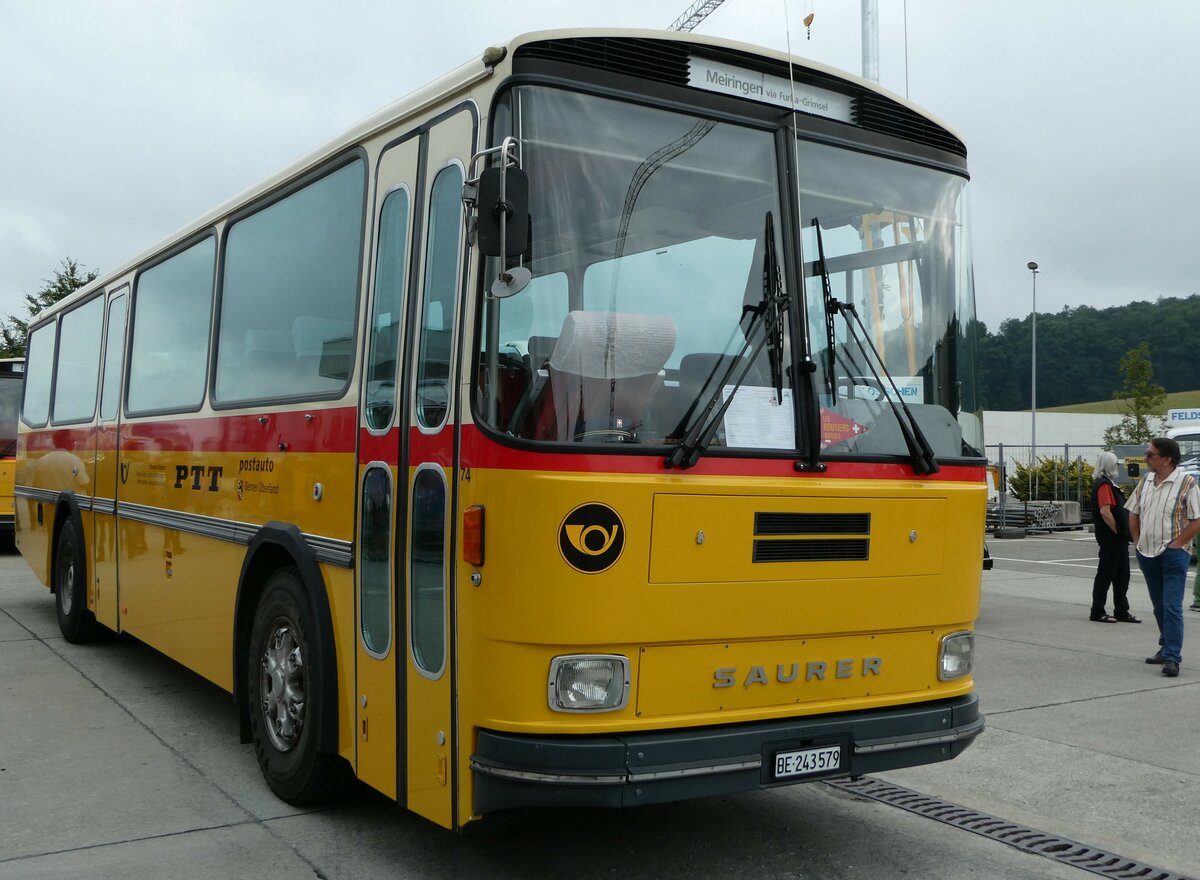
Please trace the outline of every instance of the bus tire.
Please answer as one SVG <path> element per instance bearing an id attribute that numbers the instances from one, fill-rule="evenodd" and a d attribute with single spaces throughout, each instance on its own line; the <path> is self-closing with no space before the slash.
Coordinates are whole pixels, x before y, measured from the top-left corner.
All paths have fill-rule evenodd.
<path id="1" fill-rule="evenodd" d="M 281 799 L 296 806 L 332 799 L 341 789 L 345 780 L 345 764 L 337 754 L 320 754 L 320 724 L 324 709 L 321 705 L 325 664 L 315 635 L 309 601 L 295 567 L 281 568 L 269 576 L 256 609 L 249 640 L 246 689 L 251 734 L 260 768 L 271 790 Z"/>
<path id="2" fill-rule="evenodd" d="M 69 515 L 60 527 L 55 551 L 53 571 L 56 611 L 60 630 L 66 641 L 76 644 L 92 641 L 99 635 L 100 629 L 93 614 L 87 607 L 87 566 L 82 542 L 77 534 L 73 519 Z"/>

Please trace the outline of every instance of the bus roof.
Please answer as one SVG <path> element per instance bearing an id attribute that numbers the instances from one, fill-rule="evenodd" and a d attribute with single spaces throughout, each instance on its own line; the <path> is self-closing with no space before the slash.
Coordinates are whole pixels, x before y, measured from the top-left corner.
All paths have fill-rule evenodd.
<path id="1" fill-rule="evenodd" d="M 306 153 L 268 177 L 211 210 L 135 257 L 104 273 L 82 288 L 40 312 L 29 324 L 35 325 L 124 275 L 139 265 L 227 217 L 239 209 L 351 147 L 418 114 L 485 79 L 497 74 L 504 76 L 510 73 L 513 55 L 523 45 L 556 40 L 616 39 L 665 41 L 752 54 L 786 64 L 791 60 L 793 64 L 845 81 L 863 90 L 873 92 L 908 109 L 961 140 L 956 131 L 907 99 L 853 74 L 785 52 L 703 34 L 643 29 L 565 29 L 524 33 L 497 47 L 489 47 L 478 56 L 363 119 L 342 133 Z M 500 54 L 500 59 L 489 64 L 485 59 Z"/>

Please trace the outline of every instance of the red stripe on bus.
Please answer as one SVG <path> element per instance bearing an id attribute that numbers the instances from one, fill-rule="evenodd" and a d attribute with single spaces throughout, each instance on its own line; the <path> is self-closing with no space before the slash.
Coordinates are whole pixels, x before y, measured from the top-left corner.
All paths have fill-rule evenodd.
<path id="1" fill-rule="evenodd" d="M 94 430 L 93 425 L 77 429 L 61 428 L 26 432 L 23 436 L 26 452 L 39 452 L 60 449 L 75 451 L 89 448 Z"/>
<path id="2" fill-rule="evenodd" d="M 168 420 L 124 422 L 121 426 L 121 450 L 126 451 L 182 452 L 354 452 L 358 414 L 354 407 L 336 408 L 250 414 L 224 415 Z M 58 428 L 25 433 L 25 448 L 31 452 L 61 449 L 76 451 L 90 448 L 94 432 L 107 430 L 108 426 L 95 427 L 90 425 L 77 428 Z"/>
<path id="3" fill-rule="evenodd" d="M 393 428 L 383 435 L 372 434 L 365 428 L 359 428 L 359 461 L 364 464 L 374 461 L 380 461 L 393 465 L 397 464 L 399 451 L 399 429 Z"/>
<path id="4" fill-rule="evenodd" d="M 353 452 L 357 432 L 360 461 L 397 462 L 399 438 L 396 428 L 381 436 L 357 428 L 357 411 L 351 407 L 311 411 L 312 420 L 305 419 L 305 411 L 265 413 L 266 425 L 260 422 L 261 415 L 231 415 L 169 421 L 124 423 L 121 427 L 123 451 L 248 452 L 277 452 L 281 442 L 292 452 Z M 581 453 L 564 447 L 535 451 L 501 445 L 471 424 L 462 427 L 462 466 L 508 470 L 669 475 L 772 477 L 782 479 L 809 478 L 985 482 L 983 465 L 943 465 L 939 473 L 918 478 L 906 463 L 829 462 L 825 473 L 795 471 L 795 458 L 737 458 L 709 455 L 688 471 L 666 470 L 663 454 L 643 455 Z M 24 435 L 29 452 L 63 449 L 75 451 L 91 448 L 94 426 L 31 431 Z M 453 433 L 448 426 L 436 435 L 425 434 L 416 428 L 409 428 L 409 462 L 428 462 L 451 466 Z"/>
<path id="5" fill-rule="evenodd" d="M 453 451 L 454 433 L 451 426 L 447 426 L 436 434 L 426 434 L 415 428 L 410 428 L 409 441 L 409 463 L 413 465 L 424 463 L 433 463 L 449 468 L 453 461 Z M 467 430 L 475 431 L 464 426 L 464 437 Z"/>
<path id="6" fill-rule="evenodd" d="M 451 467 L 453 452 L 453 431 L 448 427 L 433 435 L 422 433 L 417 427 L 409 428 L 408 464 L 413 465 L 424 463 L 434 463 L 447 467 Z M 399 455 L 400 434 L 395 427 L 385 435 L 373 435 L 364 428 L 359 431 L 359 461 L 363 464 L 373 461 L 381 461 L 396 465 Z"/>
<path id="7" fill-rule="evenodd" d="M 808 478 L 906 480 L 966 482 L 985 482 L 985 468 L 981 465 L 944 465 L 937 474 L 917 477 L 907 463 L 828 462 L 827 470 L 821 473 L 795 471 L 793 457 L 778 459 L 721 457 L 710 454 L 687 471 L 665 469 L 663 454 L 645 455 L 602 455 L 564 451 L 533 451 L 508 447 L 494 441 L 473 426 L 463 426 L 462 467 L 487 468 L 513 470 L 666 475 L 772 477 L 780 479 L 803 479 Z"/>

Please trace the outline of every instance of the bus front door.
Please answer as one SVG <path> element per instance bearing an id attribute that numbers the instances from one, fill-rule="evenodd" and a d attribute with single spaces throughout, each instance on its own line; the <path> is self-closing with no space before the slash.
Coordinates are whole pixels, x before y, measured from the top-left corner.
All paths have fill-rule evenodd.
<path id="1" fill-rule="evenodd" d="M 458 748 L 454 706 L 455 645 L 454 546 L 457 410 L 457 333 L 464 260 L 462 188 L 477 125 L 473 108 L 464 106 L 443 116 L 422 135 L 421 167 L 413 214 L 419 218 L 413 250 L 413 285 L 405 335 L 406 375 L 401 422 L 406 428 L 400 457 L 407 476 L 406 568 L 407 660 L 405 678 L 407 795 L 409 808 L 448 828 L 456 824 L 455 762 Z"/>
<path id="2" fill-rule="evenodd" d="M 370 785 L 405 804 L 403 678 L 407 656 L 404 596 L 405 568 L 398 561 L 404 558 L 407 469 L 400 466 L 402 412 L 397 391 L 401 386 L 400 353 L 409 284 L 413 194 L 416 188 L 420 139 L 417 134 L 389 148 L 381 156 L 374 205 L 376 238 L 374 252 L 366 357 L 359 425 L 359 479 L 360 499 L 358 547 L 358 632 L 356 646 L 357 775 Z"/>
<path id="3" fill-rule="evenodd" d="M 464 246 L 461 196 L 465 165 L 477 129 L 473 111 L 464 107 L 390 145 L 381 156 L 375 196 L 375 246 L 360 427 L 359 635 L 357 645 L 358 776 L 415 812 L 450 827 L 455 817 L 453 677 L 453 486 L 456 422 L 454 372 L 455 331 L 462 288 Z"/>

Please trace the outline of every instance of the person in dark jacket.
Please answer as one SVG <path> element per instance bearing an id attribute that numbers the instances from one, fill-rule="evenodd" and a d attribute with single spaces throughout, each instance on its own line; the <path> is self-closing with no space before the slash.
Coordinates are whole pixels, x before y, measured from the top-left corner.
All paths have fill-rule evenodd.
<path id="1" fill-rule="evenodd" d="M 1099 454 L 1093 475 L 1092 506 L 1095 537 L 1099 545 L 1099 560 L 1093 587 L 1090 620 L 1098 622 L 1120 622 L 1141 623 L 1130 611 L 1127 595 L 1130 578 L 1129 537 L 1124 511 L 1125 497 L 1114 481 L 1118 473 L 1118 460 L 1112 452 L 1106 450 Z M 1114 615 L 1106 613 L 1107 596 L 1110 584 L 1112 588 Z"/>

